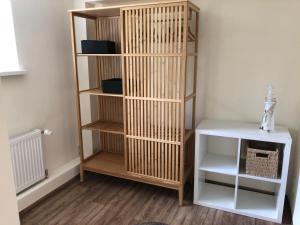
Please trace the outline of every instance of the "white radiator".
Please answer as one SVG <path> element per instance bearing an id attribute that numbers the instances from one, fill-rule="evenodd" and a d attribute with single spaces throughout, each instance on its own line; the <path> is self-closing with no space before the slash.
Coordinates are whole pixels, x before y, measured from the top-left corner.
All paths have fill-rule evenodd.
<path id="1" fill-rule="evenodd" d="M 42 144 L 42 132 L 44 131 L 39 130 L 35 130 L 16 137 L 10 139 L 10 147 L 12 163 L 13 170 L 16 189 L 16 192 L 19 193 L 33 185 L 42 180 L 46 177 Z"/>

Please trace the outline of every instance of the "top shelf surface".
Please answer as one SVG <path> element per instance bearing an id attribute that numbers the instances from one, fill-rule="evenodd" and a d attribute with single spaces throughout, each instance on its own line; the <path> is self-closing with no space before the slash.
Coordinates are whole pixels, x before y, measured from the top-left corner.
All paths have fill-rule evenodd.
<path id="1" fill-rule="evenodd" d="M 281 143 L 291 143 L 291 137 L 287 127 L 281 127 L 277 126 L 273 132 L 267 132 L 259 130 L 259 124 L 232 121 L 210 120 L 203 120 L 196 129 L 196 132 L 202 134 L 217 136 L 236 138 L 249 139 L 254 140 L 274 142 Z"/>
<path id="2" fill-rule="evenodd" d="M 69 12 L 73 14 L 75 16 L 85 17 L 87 18 L 94 19 L 98 17 L 107 17 L 120 16 L 120 9 L 128 7 L 132 7 L 150 5 L 157 4 L 178 3 L 187 2 L 191 5 L 196 9 L 199 10 L 199 8 L 191 2 L 188 0 L 163 0 L 157 1 L 141 0 L 128 4 L 108 5 L 109 6 L 91 8 L 81 9 L 77 9 L 69 10 Z"/>

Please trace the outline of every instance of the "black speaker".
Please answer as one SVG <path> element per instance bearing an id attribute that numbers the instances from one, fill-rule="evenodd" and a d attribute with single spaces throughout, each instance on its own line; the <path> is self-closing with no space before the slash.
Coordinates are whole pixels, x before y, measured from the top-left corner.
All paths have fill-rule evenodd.
<path id="1" fill-rule="evenodd" d="M 115 54 L 115 43 L 111 41 L 103 40 L 83 40 L 81 41 L 82 53 L 85 54 Z"/>
<path id="2" fill-rule="evenodd" d="M 122 79 L 118 78 L 112 78 L 114 79 L 102 80 L 102 89 L 104 93 L 109 93 L 122 94 Z"/>

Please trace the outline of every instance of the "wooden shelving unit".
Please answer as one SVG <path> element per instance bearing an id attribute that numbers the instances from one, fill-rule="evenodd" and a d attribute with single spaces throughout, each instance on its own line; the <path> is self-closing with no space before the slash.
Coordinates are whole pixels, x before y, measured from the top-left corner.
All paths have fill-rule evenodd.
<path id="1" fill-rule="evenodd" d="M 71 30 L 73 45 L 74 76 L 76 84 L 79 138 L 81 150 L 81 181 L 84 181 L 84 171 L 90 171 L 179 190 L 179 203 L 183 204 L 184 185 L 193 167 L 195 115 L 196 81 L 197 75 L 199 8 L 187 0 L 164 0 L 164 1 L 86 9 L 70 10 Z M 83 54 L 75 48 L 77 42 L 75 32 L 75 18 L 83 18 L 94 23 L 96 39 L 115 41 L 117 54 Z M 96 60 L 96 81 L 92 88 L 84 90 L 79 90 L 78 58 L 85 57 L 89 60 Z M 92 113 L 94 117 L 92 122 L 83 125 L 81 117 L 82 110 L 80 98 L 83 95 L 95 98 L 97 113 Z M 95 142 L 99 151 L 88 157 L 84 157 L 83 140 L 82 133 L 85 129 L 98 133 L 98 138 Z M 109 78 L 122 78 L 123 86 L 123 94 L 114 94 L 104 93 L 101 89 L 101 81 Z M 187 88 L 187 80 L 192 82 L 192 87 Z M 191 116 L 187 116 L 186 110 L 190 110 Z M 187 64 L 192 58 L 194 63 Z M 191 104 L 191 108 L 187 108 L 187 104 Z M 189 120 L 190 127 L 186 126 Z"/>
<path id="2" fill-rule="evenodd" d="M 280 127 L 276 127 L 275 131 L 270 133 L 262 132 L 258 129 L 259 125 L 255 124 L 244 123 L 228 121 L 223 121 L 203 120 L 196 130 L 196 144 L 194 192 L 194 203 L 205 206 L 219 209 L 243 215 L 274 222 L 281 223 L 285 198 L 286 184 L 289 165 L 289 160 L 292 140 L 287 128 Z M 280 153 L 282 156 L 279 162 L 282 166 L 279 169 L 277 178 L 269 178 L 250 175 L 245 173 L 245 160 L 243 156 L 246 152 L 246 147 L 242 144 L 253 140 L 258 141 L 276 143 L 280 146 Z"/>

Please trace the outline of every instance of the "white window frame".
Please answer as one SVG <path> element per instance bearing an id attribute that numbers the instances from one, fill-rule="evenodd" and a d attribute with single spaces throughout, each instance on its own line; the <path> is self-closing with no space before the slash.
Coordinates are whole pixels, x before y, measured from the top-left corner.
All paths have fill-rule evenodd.
<path id="1" fill-rule="evenodd" d="M 0 77 L 3 76 L 21 75 L 25 74 L 25 70 L 20 68 L 17 49 L 16 44 L 15 32 L 14 27 L 12 9 L 11 0 L 0 0 L 0 28 L 2 39 L 0 36 L 0 49 L 2 49 L 2 52 L 0 52 Z M 4 64 L 1 68 L 1 59 Z M 3 59 L 8 59 L 11 61 L 6 61 Z"/>

